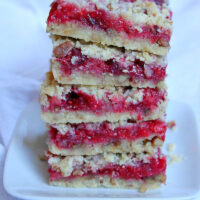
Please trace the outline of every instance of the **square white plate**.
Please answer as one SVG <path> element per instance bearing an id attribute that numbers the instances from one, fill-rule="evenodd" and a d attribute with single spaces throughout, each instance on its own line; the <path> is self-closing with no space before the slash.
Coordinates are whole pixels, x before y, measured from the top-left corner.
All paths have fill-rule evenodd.
<path id="1" fill-rule="evenodd" d="M 184 159 L 182 162 L 169 166 L 167 170 L 167 183 L 159 189 L 141 194 L 134 190 L 116 189 L 84 189 L 62 188 L 54 187 L 48 185 L 48 180 L 47 167 L 46 163 L 40 161 L 39 157 L 46 148 L 45 141 L 46 136 L 45 131 L 45 125 L 40 118 L 40 108 L 38 103 L 35 101 L 25 109 L 20 118 L 15 129 L 13 136 L 7 155 L 4 171 L 4 186 L 8 193 L 16 197 L 35 200 L 54 199 L 81 199 L 85 198 L 89 199 L 110 199 L 114 198 L 123 199 L 131 198 L 138 199 L 177 199 L 195 199 L 200 197 L 200 146 L 197 126 L 193 112 L 187 105 L 171 101 L 168 107 L 168 120 L 176 120 L 178 130 L 176 132 L 168 131 L 167 134 L 166 143 L 176 143 L 176 153 L 183 155 Z"/>

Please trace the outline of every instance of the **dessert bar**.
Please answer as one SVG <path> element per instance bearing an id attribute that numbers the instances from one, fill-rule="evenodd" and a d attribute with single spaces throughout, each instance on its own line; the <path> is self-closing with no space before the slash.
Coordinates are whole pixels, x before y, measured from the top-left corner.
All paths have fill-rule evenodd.
<path id="1" fill-rule="evenodd" d="M 120 47 L 124 47 L 127 49 L 150 52 L 159 55 L 166 55 L 169 48 L 169 42 L 171 37 L 172 21 L 172 13 L 169 9 L 165 0 L 100 0 L 55 0 L 52 4 L 47 23 L 47 31 L 55 35 L 67 36 L 88 41 L 96 42 L 105 45 L 111 45 Z"/>
<path id="2" fill-rule="evenodd" d="M 101 153 L 109 152 L 116 153 L 136 153 L 147 152 L 152 155 L 154 155 L 155 151 L 162 146 L 165 139 L 165 134 L 167 127 L 166 123 L 160 120 L 153 120 L 155 121 L 150 121 L 135 123 L 137 122 L 126 121 L 114 123 L 105 122 L 99 123 L 91 123 L 69 124 L 71 123 L 63 124 L 56 124 L 48 125 L 48 143 L 49 151 L 54 154 L 67 156 L 68 155 L 93 155 Z"/>
<path id="3" fill-rule="evenodd" d="M 71 84 L 94 85 L 128 86 L 137 87 L 155 87 L 163 82 L 166 76 L 166 69 L 167 65 L 164 57 L 158 56 L 144 52 L 139 52 L 128 50 L 123 49 L 125 48 L 117 48 L 105 46 L 96 43 L 87 43 L 82 40 L 76 40 L 69 38 L 57 36 L 52 36 L 54 46 L 53 53 L 53 57 L 51 61 L 51 68 L 54 76 L 57 81 L 62 84 Z"/>
<path id="4" fill-rule="evenodd" d="M 166 96 L 166 89 L 164 84 L 162 88 L 144 88 L 138 89 L 130 87 L 118 87 L 94 86 L 62 85 L 58 84 L 55 80 L 51 80 L 48 78 L 41 87 L 40 96 L 40 102 L 42 106 L 42 119 L 48 123 L 64 123 L 99 122 L 107 121 L 114 122 L 131 119 L 132 120 L 146 120 L 144 121 L 163 118 L 165 113 L 165 109 L 167 101 Z M 49 73 L 48 77 L 52 76 Z"/>
<path id="5" fill-rule="evenodd" d="M 153 157 L 145 153 L 135 154 L 117 154 L 109 153 L 99 154 L 92 156 L 62 156 L 54 155 L 47 151 L 50 179 L 49 180 L 52 185 L 72 187 L 114 187 L 135 188 L 140 189 L 144 186 L 146 189 L 153 188 L 160 186 L 160 184 L 165 182 L 166 158 L 158 151 Z"/>

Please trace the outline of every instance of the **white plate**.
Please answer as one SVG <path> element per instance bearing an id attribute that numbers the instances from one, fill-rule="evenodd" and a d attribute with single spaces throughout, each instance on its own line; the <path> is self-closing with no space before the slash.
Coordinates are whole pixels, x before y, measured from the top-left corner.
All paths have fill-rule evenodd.
<path id="1" fill-rule="evenodd" d="M 176 121 L 178 130 L 175 132 L 168 131 L 166 141 L 166 143 L 176 143 L 176 153 L 180 154 L 184 156 L 184 160 L 180 163 L 168 166 L 167 173 L 167 184 L 161 187 L 160 189 L 141 194 L 134 190 L 116 189 L 84 189 L 62 188 L 50 186 L 48 184 L 48 176 L 46 163 L 39 160 L 39 157 L 46 148 L 45 141 L 45 124 L 41 121 L 39 104 L 36 101 L 32 103 L 25 109 L 20 118 L 15 129 L 11 143 L 7 155 L 4 171 L 4 186 L 7 192 L 16 197 L 27 199 L 39 200 L 48 199 L 81 199 L 86 198 L 97 199 L 101 198 L 108 199 L 116 198 L 120 199 L 133 198 L 142 200 L 143 199 L 182 199 L 194 199 L 200 197 L 200 150 L 199 146 L 200 146 L 198 135 L 197 126 L 193 112 L 188 106 L 180 103 L 170 101 L 168 108 L 168 119 Z"/>

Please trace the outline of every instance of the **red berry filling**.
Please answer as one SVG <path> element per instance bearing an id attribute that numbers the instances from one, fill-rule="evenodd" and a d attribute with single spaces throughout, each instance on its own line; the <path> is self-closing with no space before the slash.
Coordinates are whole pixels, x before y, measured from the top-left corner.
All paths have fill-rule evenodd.
<path id="1" fill-rule="evenodd" d="M 47 107 L 43 106 L 42 108 L 45 113 L 49 111 L 54 112 L 60 112 L 61 110 L 74 111 L 80 111 L 91 112 L 97 115 L 102 115 L 107 112 L 118 113 L 128 112 L 129 113 L 137 112 L 137 119 L 141 119 L 145 116 L 150 114 L 158 107 L 158 103 L 165 100 L 166 92 L 162 91 L 157 88 L 151 89 L 153 88 L 146 88 L 142 89 L 143 91 L 143 98 L 141 102 L 135 103 L 131 102 L 127 102 L 125 97 L 123 95 L 119 96 L 113 95 L 109 92 L 105 93 L 107 98 L 98 99 L 93 95 L 88 94 L 82 91 L 75 87 L 72 87 L 70 92 L 66 94 L 65 99 L 60 99 L 55 96 L 48 96 L 49 106 Z M 124 88 L 125 91 L 128 88 Z"/>
<path id="2" fill-rule="evenodd" d="M 121 61 L 119 62 L 113 59 L 106 61 L 100 59 L 88 57 L 87 56 L 82 54 L 80 49 L 74 48 L 68 52 L 66 56 L 59 58 L 55 59 L 62 64 L 61 65 L 60 69 L 62 73 L 64 76 L 68 76 L 72 74 L 74 72 L 80 72 L 92 74 L 94 76 L 100 76 L 106 73 L 112 74 L 115 76 L 123 75 L 127 75 L 130 77 L 129 80 L 134 83 L 141 82 L 150 81 L 154 83 L 154 84 L 158 84 L 159 82 L 164 80 L 166 76 L 166 66 L 163 67 L 155 63 L 149 64 L 144 67 L 145 63 L 139 59 L 135 59 L 135 61 L 131 61 L 127 62 L 125 58 L 121 59 Z M 72 58 L 75 56 L 76 60 L 72 65 Z"/>
<path id="3" fill-rule="evenodd" d="M 103 144 L 114 142 L 118 142 L 122 140 L 129 140 L 133 141 L 142 138 L 147 138 L 153 135 L 160 138 L 164 141 L 165 137 L 165 134 L 167 127 L 165 122 L 158 120 L 153 121 L 149 121 L 137 123 L 131 123 L 131 121 L 128 125 L 122 126 L 117 126 L 113 129 L 109 122 L 105 122 L 98 124 L 87 123 L 75 124 L 70 125 L 70 129 L 64 134 L 60 134 L 58 130 L 51 126 L 48 133 L 51 141 L 54 144 L 59 148 L 67 148 L 69 149 L 74 147 L 74 145 L 90 144 L 105 143 Z"/>
<path id="4" fill-rule="evenodd" d="M 83 174 L 78 176 L 79 175 L 73 175 L 73 171 L 71 175 L 72 176 L 64 177 L 62 176 L 61 172 L 54 170 L 50 167 L 48 171 L 49 171 L 50 177 L 50 181 L 61 180 L 66 179 L 64 180 L 70 179 L 77 178 L 75 177 L 94 176 L 108 176 L 114 178 L 120 178 L 128 180 L 129 179 L 144 180 L 145 178 L 149 178 L 154 177 L 161 174 L 164 174 L 166 169 L 166 158 L 164 157 L 160 157 L 158 158 L 151 158 L 149 163 L 145 163 L 142 161 L 139 162 L 134 165 L 127 165 L 129 164 L 123 166 L 115 164 L 109 164 L 106 166 L 94 172 L 89 168 L 87 168 Z M 84 166 L 80 169 L 84 170 Z"/>
<path id="5" fill-rule="evenodd" d="M 49 16 L 47 21 L 49 26 L 52 23 L 59 23 L 63 24 L 67 22 L 78 23 L 85 26 L 88 26 L 96 30 L 102 30 L 106 32 L 110 30 L 114 30 L 119 33 L 123 33 L 127 38 L 131 39 L 136 38 L 147 39 L 151 41 L 151 43 L 158 43 L 162 46 L 169 46 L 169 43 L 171 35 L 171 30 L 166 30 L 156 25 L 149 26 L 151 25 L 144 25 L 141 27 L 142 31 L 139 31 L 138 28 L 134 27 L 133 22 L 126 20 L 122 16 L 116 17 L 102 9 L 97 9 L 95 4 L 91 3 L 89 9 L 86 7 L 81 8 L 72 3 L 61 4 L 63 3 L 53 2 Z"/>

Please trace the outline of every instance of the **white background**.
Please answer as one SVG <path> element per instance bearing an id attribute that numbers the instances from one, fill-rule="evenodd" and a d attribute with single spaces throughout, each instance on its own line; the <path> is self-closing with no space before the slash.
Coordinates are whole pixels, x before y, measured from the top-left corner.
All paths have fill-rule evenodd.
<path id="1" fill-rule="evenodd" d="M 10 197 L 4 190 L 2 186 L 3 164 L 8 145 L 17 119 L 23 109 L 29 102 L 38 97 L 38 91 L 41 81 L 48 70 L 52 47 L 50 40 L 45 32 L 46 20 L 48 13 L 51 0 L 0 0 L 0 200 L 14 200 L 15 198 Z M 169 98 L 179 102 L 183 102 L 190 105 L 195 112 L 199 125 L 200 123 L 200 0 L 171 0 L 171 7 L 174 13 L 173 17 L 174 23 L 174 30 L 171 44 L 172 48 L 168 57 L 169 62 L 167 83 L 168 85 Z"/>

